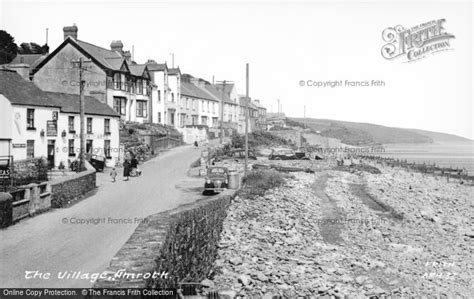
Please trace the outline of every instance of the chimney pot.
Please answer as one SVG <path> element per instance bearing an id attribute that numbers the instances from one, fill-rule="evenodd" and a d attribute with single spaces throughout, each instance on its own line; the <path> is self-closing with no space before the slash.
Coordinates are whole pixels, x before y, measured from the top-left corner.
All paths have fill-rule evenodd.
<path id="1" fill-rule="evenodd" d="M 114 40 L 113 42 L 112 40 L 110 47 L 112 51 L 116 51 L 120 53 L 124 52 L 123 51 L 123 43 L 119 40 Z"/>
<path id="2" fill-rule="evenodd" d="M 63 27 L 64 39 L 65 39 L 69 36 L 77 40 L 78 34 L 78 28 L 75 23 L 71 26 L 67 26 Z"/>

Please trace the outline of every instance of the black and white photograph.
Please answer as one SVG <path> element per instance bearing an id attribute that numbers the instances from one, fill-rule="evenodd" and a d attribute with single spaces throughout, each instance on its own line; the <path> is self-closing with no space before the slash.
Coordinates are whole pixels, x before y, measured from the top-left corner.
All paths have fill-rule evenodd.
<path id="1" fill-rule="evenodd" d="M 0 0 L 0 298 L 209 298 L 213 299 L 256 298 L 349 298 L 474 298 L 474 43 L 474 1 L 424 0 L 407 1 L 385 0 L 255 0 L 139 0 Z"/>

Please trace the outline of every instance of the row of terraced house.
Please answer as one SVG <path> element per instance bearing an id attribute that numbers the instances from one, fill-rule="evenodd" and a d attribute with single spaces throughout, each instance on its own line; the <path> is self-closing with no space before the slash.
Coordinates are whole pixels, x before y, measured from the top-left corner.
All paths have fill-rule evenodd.
<path id="1" fill-rule="evenodd" d="M 266 110 L 258 100 L 247 100 L 237 92 L 235 84 L 215 84 L 193 75 L 182 73 L 180 68 L 169 68 L 166 63 L 158 63 L 152 59 L 140 64 L 133 61 L 131 52 L 124 49 L 123 43 L 118 40 L 112 41 L 109 49 L 83 41 L 78 38 L 78 26 L 63 27 L 64 41 L 48 55 L 18 55 L 10 64 L 3 66 L 3 70 L 15 71 L 15 75 L 7 74 L 0 76 L 0 93 L 9 103 L 0 105 L 11 107 L 13 117 L 4 118 L 1 124 L 10 122 L 17 140 L 13 137 L 9 151 L 20 158 L 48 154 L 60 144 L 65 148 L 73 148 L 79 137 L 75 129 L 78 125 L 79 106 L 76 102 L 79 91 L 80 67 L 82 71 L 86 101 L 87 133 L 87 147 L 102 147 L 103 152 L 110 160 L 108 164 L 113 165 L 119 157 L 110 152 L 110 147 L 119 147 L 118 132 L 119 122 L 155 123 L 174 127 L 183 134 L 184 141 L 190 143 L 196 139 L 195 132 L 204 130 L 207 136 L 217 137 L 220 131 L 221 115 L 223 128 L 226 135 L 245 132 L 245 106 L 249 109 L 249 131 L 264 129 Z M 31 123 L 35 117 L 35 110 L 40 123 L 38 129 Z M 55 166 L 64 159 L 58 159 L 53 156 L 51 163 Z M 75 158 L 75 154 L 64 149 L 66 157 Z M 24 133 L 18 128 L 23 126 L 22 121 L 26 124 Z M 0 153 L 2 148 L 1 141 L 9 138 L 0 138 Z M 19 77 L 27 82 L 17 82 Z M 30 96 L 20 89 L 30 91 Z M 64 128 L 58 128 L 58 124 L 63 124 Z M 7 114 L 6 109 L 2 114 Z"/>

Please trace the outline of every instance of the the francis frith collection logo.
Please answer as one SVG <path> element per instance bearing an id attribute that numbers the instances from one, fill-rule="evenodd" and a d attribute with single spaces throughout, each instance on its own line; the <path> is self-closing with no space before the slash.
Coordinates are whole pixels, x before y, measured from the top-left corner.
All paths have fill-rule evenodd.
<path id="1" fill-rule="evenodd" d="M 436 52 L 450 50 L 452 49 L 450 40 L 456 37 L 454 35 L 446 32 L 443 26 L 445 19 L 438 19 L 412 27 L 408 29 L 400 25 L 386 28 L 382 33 L 382 37 L 385 42 L 388 42 L 381 48 L 381 53 L 384 58 L 389 60 L 403 57 L 406 62 L 412 62 L 424 58 L 428 55 Z"/>

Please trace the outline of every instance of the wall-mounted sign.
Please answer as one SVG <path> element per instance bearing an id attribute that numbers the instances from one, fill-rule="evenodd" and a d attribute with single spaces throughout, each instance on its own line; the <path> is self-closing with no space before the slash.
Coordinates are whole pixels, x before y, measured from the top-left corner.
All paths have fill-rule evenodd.
<path id="1" fill-rule="evenodd" d="M 12 146 L 14 148 L 26 148 L 26 144 L 22 143 L 13 143 Z"/>
<path id="2" fill-rule="evenodd" d="M 57 122 L 53 120 L 54 121 L 47 121 L 47 136 L 57 136 L 58 132 L 57 127 Z"/>
<path id="3" fill-rule="evenodd" d="M 9 157 L 3 157 L 1 158 L 0 159 L 0 179 L 9 179 L 11 174 L 11 163 L 10 165 L 11 158 Z"/>
<path id="4" fill-rule="evenodd" d="M 52 114 L 52 120 L 57 121 L 58 119 L 58 111 L 53 111 Z"/>

